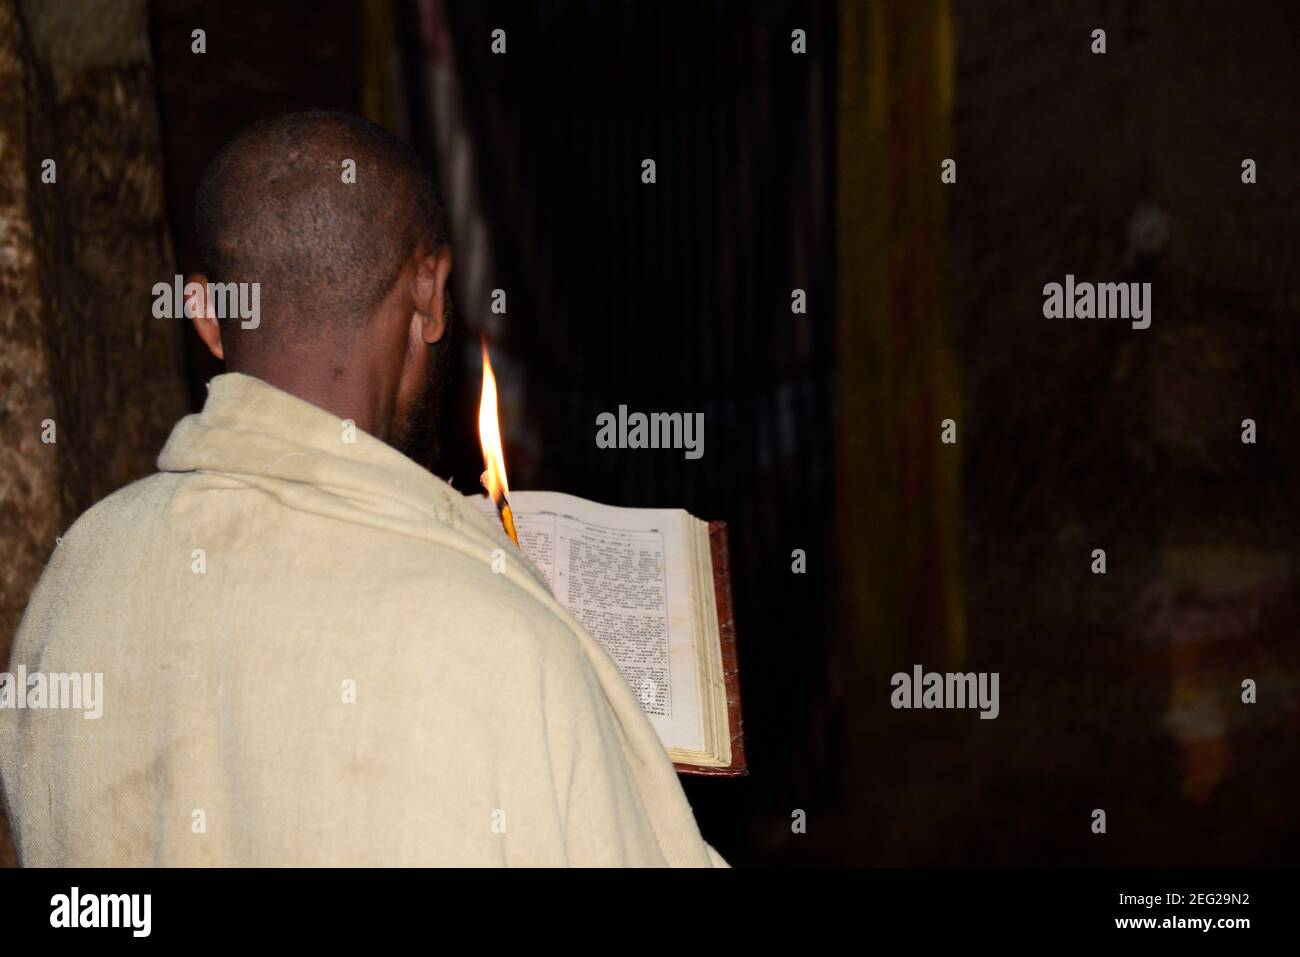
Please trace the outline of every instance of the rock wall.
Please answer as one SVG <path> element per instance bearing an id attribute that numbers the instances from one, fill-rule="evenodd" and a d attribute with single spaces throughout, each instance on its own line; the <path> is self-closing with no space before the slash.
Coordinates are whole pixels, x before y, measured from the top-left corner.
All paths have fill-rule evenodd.
<path id="1" fill-rule="evenodd" d="M 26 601 L 62 531 L 84 510 L 116 489 L 152 471 L 154 459 L 176 419 L 186 411 L 179 373 L 177 321 L 153 319 L 151 286 L 174 275 L 173 258 L 164 216 L 162 159 L 145 0 L 96 0 L 72 5 L 51 0 L 0 0 L 0 536 L 5 560 L 0 565 L 0 660 L 5 662 Z M 15 862 L 7 827 L 0 820 L 0 864 Z"/>

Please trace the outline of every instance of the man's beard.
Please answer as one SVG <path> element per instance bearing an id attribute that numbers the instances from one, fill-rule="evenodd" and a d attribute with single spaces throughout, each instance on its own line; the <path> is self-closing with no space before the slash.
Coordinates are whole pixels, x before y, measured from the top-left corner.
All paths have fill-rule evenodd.
<path id="1" fill-rule="evenodd" d="M 440 451 L 438 424 L 441 416 L 443 384 L 446 378 L 447 358 L 450 352 L 445 341 L 436 345 L 429 366 L 429 374 L 421 393 L 395 431 L 393 445 L 397 450 L 431 472 L 439 457 Z"/>

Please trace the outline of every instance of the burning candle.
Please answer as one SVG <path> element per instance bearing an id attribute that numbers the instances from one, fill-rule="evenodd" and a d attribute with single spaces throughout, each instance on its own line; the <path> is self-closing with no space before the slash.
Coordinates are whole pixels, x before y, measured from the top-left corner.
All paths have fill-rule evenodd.
<path id="1" fill-rule="evenodd" d="M 485 340 L 483 340 L 483 377 L 478 426 L 485 467 L 482 480 L 492 501 L 496 507 L 505 530 L 517 547 L 519 543 L 508 499 L 509 491 L 499 426 L 496 383 L 491 367 Z"/>

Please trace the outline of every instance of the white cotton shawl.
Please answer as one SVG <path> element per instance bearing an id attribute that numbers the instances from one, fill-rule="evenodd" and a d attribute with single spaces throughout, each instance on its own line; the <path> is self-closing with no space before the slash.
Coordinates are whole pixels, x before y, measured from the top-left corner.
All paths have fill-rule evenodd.
<path id="1" fill-rule="evenodd" d="M 124 488 L 83 514 L 55 549 L 16 635 L 9 672 L 103 675 L 102 718 L 88 720 L 80 710 L 0 708 L 0 771 L 22 863 L 29 866 L 426 865 L 726 866 L 701 836 L 669 758 L 611 658 L 552 597 L 542 577 L 460 493 L 379 440 L 358 430 L 351 444 L 339 419 L 254 377 L 227 373 L 212 380 L 205 408 L 178 423 L 158 460 L 159 473 Z"/>

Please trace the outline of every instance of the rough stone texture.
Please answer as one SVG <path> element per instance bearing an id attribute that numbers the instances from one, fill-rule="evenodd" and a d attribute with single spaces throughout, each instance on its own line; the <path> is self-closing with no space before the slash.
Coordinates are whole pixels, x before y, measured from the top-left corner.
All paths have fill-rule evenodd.
<path id="1" fill-rule="evenodd" d="M 1297 12 L 1290 7 L 1261 4 L 1004 3 L 959 7 L 955 146 L 960 178 L 952 193 L 949 241 L 966 410 L 963 509 L 970 643 L 984 661 L 1003 663 L 1003 717 L 969 732 L 953 771 L 965 776 L 961 810 L 935 798 L 949 824 L 906 840 L 937 845 L 927 855 L 947 860 L 946 841 L 990 863 L 1254 864 L 1292 861 L 1298 844 L 1290 793 L 1300 777 L 1293 741 L 1300 721 L 1300 657 L 1293 639 L 1300 600 L 1297 558 L 1300 398 L 1300 284 L 1292 267 L 1297 241 Z M 1153 325 L 1141 332 L 1120 320 L 1047 320 L 1042 315 L 1042 286 L 1071 274 L 1084 281 L 1152 282 Z M 1242 705 L 1240 683 L 1249 676 L 1271 690 L 1268 704 Z M 1085 824 L 1098 806 L 1110 817 L 1109 840 L 1096 840 Z M 1241 160 L 1259 162 L 1259 184 L 1241 183 Z M 1093 548 L 1107 549 L 1107 575 L 1089 572 Z M 1241 444 L 1241 420 L 1259 424 L 1258 445 Z M 1107 54 L 1089 51 L 1094 28 L 1107 30 Z M 953 791 L 947 779 L 929 782 L 936 793 Z M 978 822 L 997 819 L 985 839 Z"/>
<path id="2" fill-rule="evenodd" d="M 15 0 L 0 0 L 0 538 L 4 543 L 0 572 L 0 658 L 7 666 L 9 645 L 27 598 L 62 527 L 63 513 L 58 485 L 56 446 L 41 443 L 41 421 L 55 418 L 56 412 L 43 318 L 43 293 L 33 241 L 30 191 L 42 188 L 29 159 L 29 105 L 33 95 L 28 57 Z M 13 865 L 15 855 L 7 827 L 0 819 L 0 864 Z"/>
<path id="3" fill-rule="evenodd" d="M 894 711 L 884 681 L 849 699 L 864 732 L 845 743 L 842 804 L 810 815 L 808 834 L 789 840 L 789 820 L 773 813 L 765 833 L 771 860 L 909 865 L 1278 865 L 1293 862 L 1300 847 L 1293 802 L 1300 776 L 1300 644 L 1300 497 L 1300 276 L 1296 271 L 1300 85 L 1295 55 L 1300 9 L 1260 3 L 1155 4 L 1021 0 L 955 4 L 951 143 L 928 139 L 925 88 L 919 58 L 905 58 L 916 9 L 891 33 L 891 0 L 840 6 L 875 18 L 865 32 L 886 41 L 850 66 L 885 74 L 863 85 L 854 71 L 837 86 L 841 149 L 861 143 L 852 123 L 889 103 L 899 118 L 881 146 L 907 158 L 884 186 L 903 210 L 875 244 L 857 254 L 843 244 L 881 212 L 874 171 L 889 164 L 869 155 L 838 174 L 841 315 L 879 321 L 868 281 L 899 283 L 919 274 L 932 250 L 876 266 L 907 233 L 925 228 L 929 204 L 905 202 L 917 176 L 936 184 L 944 157 L 957 160 L 957 183 L 947 187 L 946 227 L 931 235 L 947 260 L 943 274 L 960 388 L 961 511 L 949 521 L 958 533 L 968 669 L 1000 671 L 1001 716 L 984 722 L 968 711 Z M 899 447 L 875 440 L 869 446 L 880 458 L 850 486 L 859 499 L 884 501 L 883 522 L 846 518 L 849 576 L 861 576 L 860 593 L 882 596 L 876 620 L 843 634 L 842 641 L 916 652 L 902 661 L 942 670 L 923 615 L 899 621 L 900 595 L 938 582 L 947 566 L 931 543 L 919 558 L 894 545 L 883 562 L 872 555 L 903 521 L 888 510 L 924 515 L 938 507 L 932 477 L 921 469 L 890 482 Z M 873 429 L 882 413 L 904 424 L 912 415 L 936 444 L 938 412 L 914 400 L 923 386 L 938 390 L 932 367 L 875 370 L 884 348 L 861 336 L 841 350 L 840 402 Z M 1155 300 L 1152 327 L 1138 332 L 1121 320 L 1049 320 L 1042 317 L 1042 287 L 1068 274 L 1090 281 L 1151 281 Z M 921 354 L 934 317 L 920 312 L 898 352 Z M 904 56 L 915 82 L 893 86 L 877 59 Z M 859 50 L 852 24 L 841 27 L 841 56 Z M 1091 574 L 1091 549 L 1107 549 L 1107 575 Z M 1241 419 L 1258 422 L 1258 444 L 1241 444 Z M 1090 832 L 1093 808 L 1108 812 L 1107 835 Z M 1244 158 L 1258 161 L 1259 183 L 1240 182 Z M 1088 50 L 1094 28 L 1107 30 L 1107 54 Z M 1241 681 L 1258 682 L 1258 705 L 1241 702 Z"/>
<path id="4" fill-rule="evenodd" d="M 0 581 L 0 657 L 7 662 L 10 643 L 29 594 L 60 534 L 81 512 L 112 491 L 148 473 L 172 424 L 185 410 L 178 370 L 178 324 L 152 315 L 152 285 L 173 276 L 172 254 L 163 216 L 162 164 L 144 0 L 100 0 L 79 4 L 0 0 L 0 347 L 0 538 L 5 545 Z M 41 183 L 41 162 L 48 157 L 57 163 L 57 181 Z M 0 826 L 0 863 L 14 862 L 6 828 Z M 41 443 L 42 420 L 54 420 L 57 442 Z"/>

